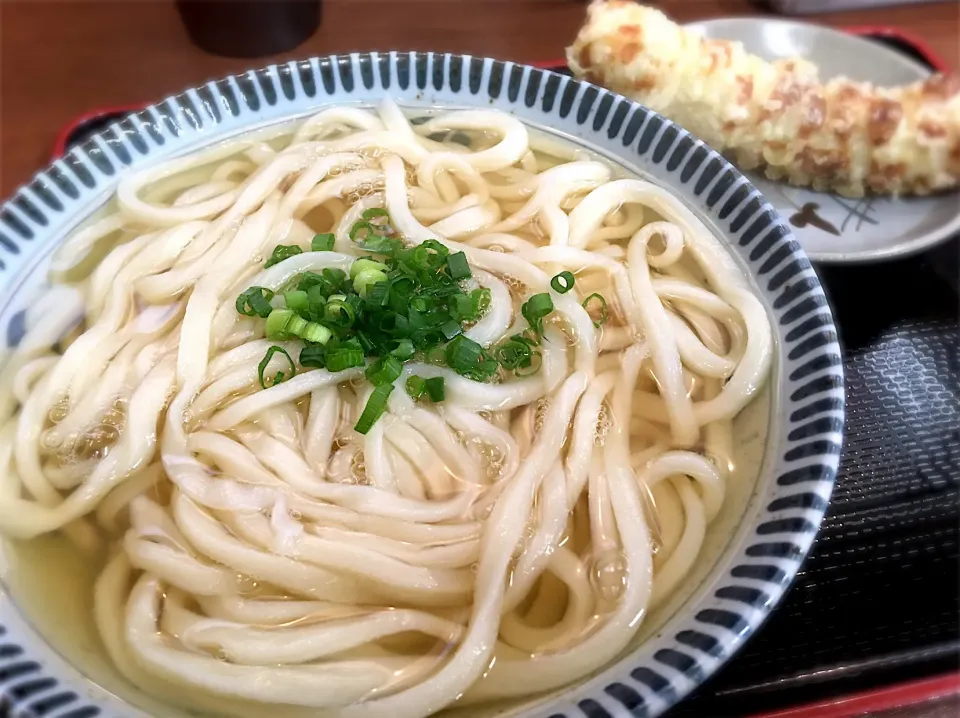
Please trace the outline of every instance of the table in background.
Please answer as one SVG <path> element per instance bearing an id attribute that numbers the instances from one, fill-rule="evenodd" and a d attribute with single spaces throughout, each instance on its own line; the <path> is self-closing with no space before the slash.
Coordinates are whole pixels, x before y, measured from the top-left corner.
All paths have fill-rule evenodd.
<path id="1" fill-rule="evenodd" d="M 209 55 L 190 44 L 171 0 L 0 0 L 0 196 L 6 196 L 46 163 L 57 132 L 75 117 L 92 109 L 153 101 L 214 78 L 280 60 L 356 50 L 425 50 L 448 51 L 529 62 L 561 58 L 583 18 L 586 3 L 579 0 L 325 0 L 323 25 L 309 40 L 289 54 L 253 60 L 223 58 Z M 960 31 L 957 3 L 947 3 L 840 13 L 803 18 L 833 25 L 894 25 L 922 38 L 955 69 L 958 65 L 957 46 Z M 759 13 L 747 0 L 665 0 L 657 4 L 679 21 Z"/>
<path id="2" fill-rule="evenodd" d="M 956 241 L 918 258 L 869 267 L 819 268 L 844 340 L 848 406 L 846 447 L 833 504 L 812 554 L 786 600 L 747 648 L 689 700 L 671 712 L 671 718 L 735 716 L 957 668 L 960 565 L 960 409 L 960 366 L 956 363 L 958 289 L 942 268 L 958 266 Z M 274 61 L 325 53 L 378 49 L 453 51 L 523 61 L 559 59 L 583 18 L 584 4 L 575 0 L 325 0 L 325 23 L 309 41 L 286 55 L 250 61 L 213 57 L 190 45 L 171 0 L 84 1 L 0 0 L 0 193 L 7 194 L 47 162 L 56 133 L 69 121 L 91 109 L 153 101 L 211 79 Z M 960 5 L 953 3 L 841 13 L 805 19 L 841 26 L 890 25 L 920 38 L 956 70 Z M 659 4 L 680 21 L 755 12 L 745 0 L 665 0 Z"/>

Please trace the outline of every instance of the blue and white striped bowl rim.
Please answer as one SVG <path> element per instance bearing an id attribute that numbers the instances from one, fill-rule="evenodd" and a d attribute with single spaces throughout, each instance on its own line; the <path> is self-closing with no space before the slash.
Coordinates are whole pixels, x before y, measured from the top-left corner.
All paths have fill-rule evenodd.
<path id="1" fill-rule="evenodd" d="M 275 65 L 201 85 L 124 118 L 39 173 L 0 208 L 0 307 L 15 302 L 17 284 L 64 236 L 108 197 L 122 173 L 249 129 L 312 113 L 324 105 L 374 102 L 388 95 L 404 105 L 493 107 L 580 140 L 671 189 L 715 230 L 750 274 L 773 321 L 777 337 L 774 410 L 779 412 L 766 446 L 755 521 L 740 526 L 706 582 L 656 635 L 623 659 L 529 715 L 547 718 L 656 717 L 706 679 L 742 645 L 778 602 L 810 548 L 827 506 L 839 461 L 844 412 L 841 353 L 830 309 L 812 266 L 773 207 L 723 157 L 665 118 L 615 93 L 544 70 L 518 64 L 450 54 L 390 52 L 333 56 Z M 0 696 L 16 715 L 74 718 L 130 715 L 140 712 L 91 684 L 46 645 L 9 599 L 0 603 Z"/>

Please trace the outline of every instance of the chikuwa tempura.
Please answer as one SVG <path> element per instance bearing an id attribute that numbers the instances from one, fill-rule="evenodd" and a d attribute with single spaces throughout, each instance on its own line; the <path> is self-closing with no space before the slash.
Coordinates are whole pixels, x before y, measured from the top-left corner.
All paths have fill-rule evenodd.
<path id="1" fill-rule="evenodd" d="M 573 74 L 623 94 L 665 115 L 732 159 L 743 170 L 761 169 L 768 178 L 857 198 L 869 193 L 919 195 L 957 189 L 960 184 L 960 76 L 939 74 L 905 86 L 885 88 L 843 77 L 821 80 L 817 66 L 803 58 L 792 58 L 769 62 L 746 51 L 741 43 L 707 38 L 668 19 L 661 11 L 630 0 L 594 0 L 589 7 L 587 20 L 567 54 Z"/>

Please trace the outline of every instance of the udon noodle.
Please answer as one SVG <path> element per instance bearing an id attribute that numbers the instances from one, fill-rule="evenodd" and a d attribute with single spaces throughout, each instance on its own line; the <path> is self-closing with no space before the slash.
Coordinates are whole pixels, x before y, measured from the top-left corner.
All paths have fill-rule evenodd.
<path id="1" fill-rule="evenodd" d="M 377 110 L 338 107 L 137 172 L 123 179 L 106 214 L 70 236 L 53 257 L 51 284 L 27 312 L 27 331 L 0 376 L 0 530 L 20 540 L 60 530 L 103 565 L 95 587 L 95 623 L 116 669 L 143 691 L 202 709 L 262 715 L 262 704 L 310 707 L 315 715 L 398 718 L 427 716 L 448 706 L 535 694 L 570 683 L 606 665 L 627 647 L 643 618 L 683 581 L 702 547 L 706 526 L 720 511 L 732 462 L 731 421 L 762 387 L 771 361 L 771 331 L 765 310 L 720 241 L 669 192 L 645 180 L 617 177 L 609 164 L 531 130 L 511 115 L 491 110 L 451 111 L 412 121 L 390 102 Z M 261 320 L 236 314 L 236 297 L 252 284 L 279 291 L 299 273 L 349 267 L 363 253 L 349 233 L 365 210 L 383 207 L 394 233 L 410 246 L 432 239 L 466 255 L 491 303 L 465 335 L 489 348 L 525 327 L 518 307 L 533 292 L 549 292 L 556 310 L 544 326 L 540 371 L 481 383 L 429 362 L 409 361 L 402 376 L 445 377 L 446 398 L 433 405 L 394 390 L 386 411 L 365 436 L 352 428 L 372 391 L 361 367 L 338 372 L 300 367 L 294 377 L 263 389 L 257 367 L 269 346 Z M 593 292 L 607 298 L 609 320 L 600 328 L 580 302 Z M 264 269 L 263 262 L 277 244 L 297 244 L 303 252 Z M 564 269 L 577 275 L 573 291 L 557 293 L 549 279 Z M 310 251 L 317 232 L 335 233 L 333 251 Z M 298 340 L 279 343 L 295 357 Z"/>

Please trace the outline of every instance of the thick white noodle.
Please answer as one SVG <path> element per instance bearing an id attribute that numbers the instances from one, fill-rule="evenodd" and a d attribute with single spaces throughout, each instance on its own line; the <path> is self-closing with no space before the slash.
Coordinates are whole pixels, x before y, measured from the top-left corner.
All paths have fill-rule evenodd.
<path id="1" fill-rule="evenodd" d="M 696 565 L 709 524 L 721 512 L 734 466 L 733 418 L 758 393 L 770 369 L 773 336 L 764 309 L 722 244 L 675 197 L 648 181 L 614 178 L 614 168 L 494 110 L 453 111 L 414 121 L 388 101 L 377 110 L 339 106 L 134 173 L 121 180 L 112 210 L 70 236 L 55 256 L 51 285 L 26 313 L 25 334 L 0 370 L 0 531 L 21 540 L 60 530 L 86 550 L 111 552 L 95 585 L 93 620 L 120 675 L 153 697 L 193 710 L 257 716 L 307 708 L 329 718 L 423 718 L 454 704 L 519 697 L 561 687 L 599 670 L 634 641 L 639 623 L 674 592 Z M 389 230 L 412 246 L 431 238 L 466 254 L 473 271 L 466 288 L 487 287 L 490 304 L 464 334 L 493 352 L 511 335 L 529 330 L 520 306 L 534 294 L 548 292 L 556 310 L 545 321 L 536 372 L 524 377 L 505 370 L 492 382 L 481 383 L 419 357 L 405 365 L 384 414 L 364 436 L 353 429 L 372 390 L 361 367 L 334 373 L 301 367 L 286 381 L 261 389 L 259 376 L 291 371 L 282 353 L 258 367 L 274 344 L 297 361 L 302 342 L 266 340 L 262 319 L 237 315 L 236 300 L 251 285 L 281 293 L 305 271 L 348 270 L 364 252 L 350 232 L 368 208 L 386 208 Z M 445 399 L 437 404 L 413 400 L 401 387 L 412 376 L 444 378 Z M 264 269 L 277 244 L 296 244 L 303 252 Z M 551 287 L 551 278 L 564 269 L 577 275 L 570 292 Z M 311 252 L 312 236 L 333 232 L 334 251 Z M 599 329 L 599 305 L 593 292 L 606 299 L 607 322 Z"/>

